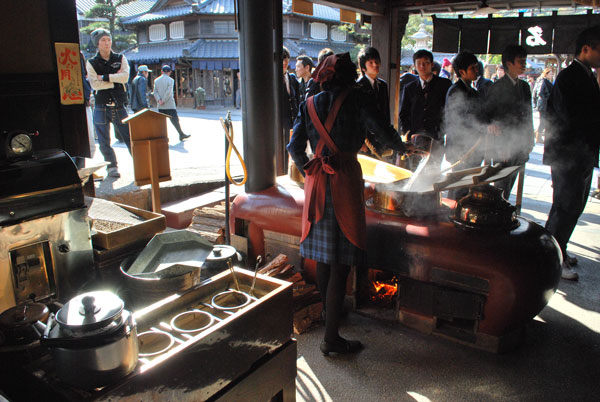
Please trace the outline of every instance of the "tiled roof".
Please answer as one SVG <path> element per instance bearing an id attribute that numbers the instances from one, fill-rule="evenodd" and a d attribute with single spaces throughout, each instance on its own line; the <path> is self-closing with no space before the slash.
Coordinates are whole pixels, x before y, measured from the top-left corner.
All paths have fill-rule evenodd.
<path id="1" fill-rule="evenodd" d="M 208 59 L 214 58 L 215 59 L 239 58 L 239 49 L 238 40 L 206 40 L 200 39 L 189 49 L 189 53 L 186 51 L 186 57 Z"/>
<path id="2" fill-rule="evenodd" d="M 153 43 L 147 44 L 142 44 L 132 50 L 125 52 L 125 55 L 129 61 L 140 63 L 141 62 L 150 64 L 159 62 L 162 60 L 174 60 L 182 57 L 184 49 L 189 48 L 193 45 L 194 42 L 186 40 L 185 41 Z"/>
<path id="3" fill-rule="evenodd" d="M 123 17 L 127 17 L 145 13 L 156 3 L 156 0 L 137 0 L 122 5 L 117 7 L 117 11 L 119 16 Z M 76 0 L 77 13 L 83 15 L 87 12 L 96 4 L 96 0 Z"/>
<path id="4" fill-rule="evenodd" d="M 200 7 L 199 14 L 234 14 L 235 10 L 234 4 L 234 0 L 206 0 Z"/>
<path id="5" fill-rule="evenodd" d="M 288 39 L 284 39 L 284 45 L 289 49 L 292 60 L 299 55 L 307 55 L 316 61 L 319 52 L 324 48 L 331 48 L 336 53 L 349 52 L 355 45 L 354 43 L 340 42 L 300 41 Z"/>
<path id="6" fill-rule="evenodd" d="M 122 18 L 121 21 L 124 24 L 133 24 L 143 22 L 149 22 L 163 20 L 175 17 L 190 15 L 194 13 L 191 6 L 187 5 L 178 5 L 157 10 L 146 13 L 142 15 L 135 16 L 127 18 Z"/>
<path id="7" fill-rule="evenodd" d="M 147 63 L 157 63 L 162 60 L 173 60 L 184 57 L 190 59 L 239 59 L 239 48 L 237 40 L 205 40 L 201 39 L 194 42 L 190 41 L 166 42 L 143 44 L 132 50 L 125 52 L 125 55 L 129 61 L 138 63 L 142 62 Z"/>

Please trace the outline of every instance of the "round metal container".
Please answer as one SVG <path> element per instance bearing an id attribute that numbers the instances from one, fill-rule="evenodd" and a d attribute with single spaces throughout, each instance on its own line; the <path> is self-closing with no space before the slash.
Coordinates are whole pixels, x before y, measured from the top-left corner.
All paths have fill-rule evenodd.
<path id="1" fill-rule="evenodd" d="M 250 296 L 246 293 L 234 290 L 228 290 L 220 293 L 214 296 L 211 301 L 211 305 L 215 308 L 221 310 L 235 310 L 243 307 L 247 305 L 251 302 Z"/>
<path id="2" fill-rule="evenodd" d="M 189 333 L 198 332 L 208 328 L 214 323 L 214 317 L 210 314 L 200 310 L 193 310 L 184 312 L 174 316 L 170 323 L 170 326 L 177 331 L 183 333 Z"/>
<path id="3" fill-rule="evenodd" d="M 155 356 L 165 352 L 171 348 L 174 343 L 174 339 L 172 335 L 166 332 L 161 331 L 151 330 L 138 334 L 139 352 L 139 357 L 146 357 Z"/>
<path id="4" fill-rule="evenodd" d="M 424 217 L 434 215 L 439 212 L 441 205 L 441 193 L 432 191 L 430 192 L 424 192 L 404 191 L 398 190 L 399 185 L 390 184 L 376 183 L 373 195 L 366 203 L 367 207 L 376 211 L 402 216 L 411 217 Z"/>
<path id="5" fill-rule="evenodd" d="M 164 298 L 172 294 L 184 291 L 200 283 L 201 279 L 201 268 L 189 269 L 184 269 L 177 275 L 159 277 L 151 275 L 132 275 L 128 273 L 129 268 L 136 258 L 136 255 L 123 260 L 120 266 L 120 270 L 129 293 L 127 300 L 137 306 L 144 306 Z"/>

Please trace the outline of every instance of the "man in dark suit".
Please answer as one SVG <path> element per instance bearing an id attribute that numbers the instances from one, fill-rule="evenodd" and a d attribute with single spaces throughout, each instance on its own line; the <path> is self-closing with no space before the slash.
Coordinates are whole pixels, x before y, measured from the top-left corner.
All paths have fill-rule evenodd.
<path id="1" fill-rule="evenodd" d="M 446 159 L 452 163 L 457 162 L 475 143 L 480 136 L 484 135 L 479 117 L 479 109 L 480 99 L 477 92 L 472 87 L 472 83 L 478 76 L 478 62 L 476 56 L 468 51 L 461 51 L 454 59 L 452 65 L 459 78 L 450 88 L 447 93 L 445 108 L 445 129 L 446 139 L 445 143 Z M 483 159 L 483 155 L 479 147 L 472 155 L 453 168 L 453 170 L 467 169 L 480 166 Z M 468 194 L 468 188 L 455 190 L 450 190 L 448 198 L 457 200 Z"/>
<path id="2" fill-rule="evenodd" d="M 566 249 L 570 238 L 584 209 L 589 195 L 594 167 L 598 167 L 598 159 L 600 139 L 600 90 L 591 68 L 600 68 L 600 25 L 582 31 L 576 41 L 575 60 L 565 69 L 558 74 L 548 104 L 548 116 L 550 120 L 547 130 L 547 137 L 545 141 L 543 163 L 551 166 L 551 172 L 553 188 L 553 202 L 546 225 L 560 245 L 563 257 L 562 278 L 572 280 L 578 280 L 578 274 L 572 270 Z"/>
<path id="3" fill-rule="evenodd" d="M 290 130 L 292 129 L 294 121 L 298 112 L 298 100 L 299 84 L 295 74 L 289 73 L 288 70 L 290 55 L 289 50 L 283 46 L 282 57 L 283 55 L 283 85 L 282 126 L 283 124 L 282 142 L 283 148 L 276 151 L 277 159 L 282 158 L 277 163 L 277 175 L 287 174 L 289 157 L 286 148 L 290 138 Z"/>
<path id="4" fill-rule="evenodd" d="M 416 134 L 422 134 L 432 139 L 430 166 L 439 168 L 443 157 L 443 138 L 441 131 L 446 95 L 451 84 L 450 80 L 433 75 L 432 71 L 433 61 L 433 56 L 431 52 L 421 49 L 413 54 L 413 60 L 419 76 L 417 80 L 407 84 L 403 91 L 400 109 L 401 133 L 409 132 L 409 139 Z"/>
<path id="5" fill-rule="evenodd" d="M 485 116 L 488 123 L 488 135 L 486 147 L 486 159 L 490 159 L 495 163 L 500 163 L 506 166 L 524 165 L 528 159 L 534 143 L 531 91 L 529 85 L 518 77 L 525 72 L 527 53 L 523 47 L 516 45 L 508 45 L 502 53 L 502 63 L 506 74 L 491 86 L 486 98 L 485 109 Z M 508 200 L 517 175 L 517 172 L 507 178 L 493 184 L 502 189 L 504 198 Z"/>
<path id="6" fill-rule="evenodd" d="M 376 48 L 371 47 L 361 49 L 358 55 L 358 62 L 362 75 L 357 82 L 358 87 L 361 89 L 364 95 L 374 106 L 379 113 L 382 120 L 385 124 L 390 124 L 390 116 L 388 86 L 386 82 L 378 77 L 381 61 L 379 53 Z M 373 146 L 377 154 L 381 155 L 385 149 L 377 140 L 373 133 L 367 132 L 367 139 Z"/>
<path id="7" fill-rule="evenodd" d="M 310 80 L 312 80 L 311 76 L 314 65 L 312 60 L 309 56 L 301 55 L 296 58 L 296 68 L 295 66 L 296 75 L 299 81 L 299 89 L 297 95 L 298 105 L 306 100 L 306 95 L 308 91 L 310 82 L 312 86 L 317 84 Z"/>
<path id="8" fill-rule="evenodd" d="M 493 83 L 492 81 L 484 77 L 484 69 L 483 64 L 480 60 L 478 63 L 478 78 L 474 81 L 474 85 L 481 100 L 485 100 L 490 87 Z"/>

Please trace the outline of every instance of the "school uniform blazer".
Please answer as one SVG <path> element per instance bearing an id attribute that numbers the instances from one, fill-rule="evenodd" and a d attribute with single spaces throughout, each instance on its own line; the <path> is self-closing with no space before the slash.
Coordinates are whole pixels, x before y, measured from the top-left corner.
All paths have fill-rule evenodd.
<path id="1" fill-rule="evenodd" d="M 518 79 L 514 85 L 507 74 L 491 86 L 485 102 L 484 116 L 487 123 L 500 126 L 501 135 L 494 138 L 494 147 L 489 151 L 489 155 L 497 162 L 502 162 L 513 165 L 523 164 L 527 161 L 534 144 L 532 107 L 530 86 L 525 81 Z"/>
<path id="2" fill-rule="evenodd" d="M 406 85 L 404 89 L 400 109 L 400 114 L 401 132 L 404 133 L 409 130 L 411 134 L 425 134 L 436 140 L 442 140 L 441 128 L 444 115 L 444 109 L 447 91 L 452 84 L 450 80 L 433 75 L 431 80 L 427 88 L 427 96 L 426 98 L 419 79 L 413 81 Z"/>
<path id="3" fill-rule="evenodd" d="M 445 115 L 446 159 L 453 163 L 459 160 L 483 134 L 482 125 L 480 121 L 480 99 L 478 94 L 472 87 L 467 86 L 460 78 L 448 89 L 445 106 Z M 470 157 L 468 161 L 463 161 L 463 165 L 468 166 L 477 166 L 483 160 L 483 154 L 479 150 L 483 147 L 478 147 L 479 149 Z"/>
<path id="4" fill-rule="evenodd" d="M 295 74 L 286 73 L 288 76 L 290 91 L 288 95 L 284 77 L 282 77 L 283 104 L 282 111 L 283 115 L 282 120 L 283 127 L 286 133 L 293 127 L 293 123 L 298 113 L 298 102 L 299 84 Z"/>
<path id="5" fill-rule="evenodd" d="M 477 80 L 476 85 L 476 89 L 480 99 L 485 99 L 489 90 L 493 83 L 492 81 L 483 77 L 481 77 Z"/>
<path id="6" fill-rule="evenodd" d="M 376 110 L 380 113 L 383 120 L 388 123 L 390 122 L 390 117 L 389 100 L 388 87 L 386 82 L 380 78 L 376 78 L 377 82 L 377 92 L 373 87 L 367 77 L 363 75 L 357 82 L 358 87 L 363 93 L 366 98 L 374 105 Z M 367 137 L 376 149 L 378 153 L 382 152 L 385 148 L 371 132 L 366 132 Z"/>
<path id="7" fill-rule="evenodd" d="M 576 164 L 583 167 L 598 166 L 598 160 L 600 137 L 600 91 L 593 75 L 590 74 L 575 60 L 565 69 L 560 72 L 556 78 L 552 92 L 548 101 L 548 116 L 550 122 L 546 135 L 544 150 L 543 163 L 547 165 L 558 163 L 565 163 Z"/>

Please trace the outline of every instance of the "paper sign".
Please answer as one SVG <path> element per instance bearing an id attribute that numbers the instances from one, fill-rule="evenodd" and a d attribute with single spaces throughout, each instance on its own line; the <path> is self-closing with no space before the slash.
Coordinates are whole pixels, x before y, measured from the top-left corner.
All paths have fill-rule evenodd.
<path id="1" fill-rule="evenodd" d="M 61 104 L 65 105 L 80 104 L 84 104 L 84 97 L 79 45 L 75 43 L 55 43 L 55 51 L 56 51 Z"/>

